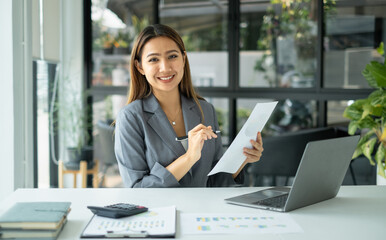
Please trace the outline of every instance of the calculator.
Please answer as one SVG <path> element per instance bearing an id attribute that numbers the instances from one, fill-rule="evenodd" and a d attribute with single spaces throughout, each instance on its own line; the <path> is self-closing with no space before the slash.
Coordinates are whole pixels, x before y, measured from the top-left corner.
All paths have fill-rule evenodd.
<path id="1" fill-rule="evenodd" d="M 94 214 L 99 216 L 111 218 L 119 218 L 133 215 L 148 211 L 148 208 L 139 205 L 124 203 L 116 203 L 118 204 L 109 205 L 104 207 L 92 206 L 87 206 Z"/>

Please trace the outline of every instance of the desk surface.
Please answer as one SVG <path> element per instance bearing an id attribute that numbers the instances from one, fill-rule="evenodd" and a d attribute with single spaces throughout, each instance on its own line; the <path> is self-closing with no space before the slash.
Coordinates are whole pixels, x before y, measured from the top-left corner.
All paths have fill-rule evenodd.
<path id="1" fill-rule="evenodd" d="M 226 204 L 223 199 L 255 191 L 263 188 L 176 188 L 172 189 L 19 189 L 0 203 L 0 213 L 18 201 L 72 201 L 72 210 L 68 217 L 68 222 L 58 239 L 78 239 L 82 231 L 92 216 L 91 212 L 85 206 L 90 205 L 102 206 L 120 202 L 124 202 L 140 204 L 151 208 L 175 205 L 178 211 L 177 220 L 177 239 L 235 239 L 236 235 L 217 235 L 199 236 L 195 235 L 181 236 L 180 231 L 179 216 L 180 212 L 191 213 L 254 213 L 262 210 Z M 343 186 L 336 198 L 319 203 L 287 213 L 300 225 L 304 232 L 277 235 L 273 234 L 259 235 L 265 239 L 331 239 L 384 239 L 386 228 L 386 186 Z M 256 239 L 257 235 L 241 235 L 240 239 Z"/>

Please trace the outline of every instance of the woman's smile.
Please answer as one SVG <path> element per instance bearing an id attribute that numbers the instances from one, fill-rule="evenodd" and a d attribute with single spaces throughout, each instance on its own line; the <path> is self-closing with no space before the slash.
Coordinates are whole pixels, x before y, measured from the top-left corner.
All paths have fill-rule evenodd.
<path id="1" fill-rule="evenodd" d="M 173 73 L 173 75 L 158 77 L 156 78 L 158 79 L 165 83 L 167 83 L 171 82 L 174 78 L 175 75 Z"/>

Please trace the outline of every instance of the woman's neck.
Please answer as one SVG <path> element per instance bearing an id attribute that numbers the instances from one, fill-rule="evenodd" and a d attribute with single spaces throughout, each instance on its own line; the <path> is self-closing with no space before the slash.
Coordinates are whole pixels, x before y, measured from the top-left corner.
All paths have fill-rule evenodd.
<path id="1" fill-rule="evenodd" d="M 154 95 L 157 99 L 161 106 L 164 111 L 173 112 L 175 111 L 175 109 L 179 108 L 181 104 L 180 99 L 180 94 L 178 90 L 176 91 L 166 93 L 164 92 L 158 93 L 160 92 L 154 92 Z"/>

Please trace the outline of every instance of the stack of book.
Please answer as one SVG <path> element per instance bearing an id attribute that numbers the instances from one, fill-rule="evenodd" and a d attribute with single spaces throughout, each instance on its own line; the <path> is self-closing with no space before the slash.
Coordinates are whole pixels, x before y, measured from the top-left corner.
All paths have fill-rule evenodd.
<path id="1" fill-rule="evenodd" d="M 56 239 L 60 233 L 67 221 L 67 216 L 70 210 L 71 202 L 17 202 L 9 209 L 4 212 L 0 217 L 0 238 L 25 239 Z"/>

